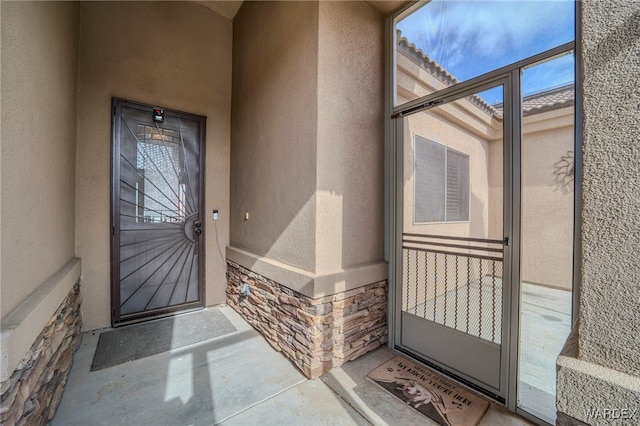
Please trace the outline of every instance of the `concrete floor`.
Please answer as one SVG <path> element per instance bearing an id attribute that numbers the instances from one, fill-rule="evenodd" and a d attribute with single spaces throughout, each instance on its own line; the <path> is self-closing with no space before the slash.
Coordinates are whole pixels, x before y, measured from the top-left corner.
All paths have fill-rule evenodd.
<path id="1" fill-rule="evenodd" d="M 556 411 L 556 360 L 563 347 L 571 329 L 571 322 L 572 292 L 563 290 L 554 289 L 527 283 L 523 283 L 522 290 L 522 304 L 521 317 L 519 377 L 520 381 L 518 389 L 518 406 L 530 413 L 550 423 L 555 423 Z"/>
<path id="2" fill-rule="evenodd" d="M 418 425 L 435 424 L 366 378 L 368 372 L 397 354 L 386 348 L 381 348 L 313 380 L 306 379 L 282 354 L 272 349 L 270 345 L 228 306 L 218 307 L 238 330 L 230 334 L 101 370 L 89 372 L 99 335 L 98 331 L 85 333 L 82 344 L 76 355 L 64 394 L 52 425 L 249 425 Z M 479 425 L 488 426 L 532 424 L 493 403 Z"/>

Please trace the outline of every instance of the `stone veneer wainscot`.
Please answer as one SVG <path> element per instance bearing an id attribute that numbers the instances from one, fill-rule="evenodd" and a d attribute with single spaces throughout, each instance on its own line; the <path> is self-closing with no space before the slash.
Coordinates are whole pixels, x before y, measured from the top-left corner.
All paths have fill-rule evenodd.
<path id="1" fill-rule="evenodd" d="M 310 298 L 228 260 L 227 263 L 227 303 L 259 331 L 275 349 L 282 352 L 310 378 L 316 378 L 331 369 L 377 348 L 387 342 L 387 280 L 381 281 L 350 290 L 319 298 Z M 250 286 L 248 297 L 240 294 L 244 283 Z"/>
<path id="2" fill-rule="evenodd" d="M 71 368 L 74 354 L 81 342 L 81 329 L 82 323 L 80 307 L 81 303 L 80 285 L 78 281 L 41 332 L 25 357 L 13 372 L 9 379 L 1 384 L 0 425 L 47 424 L 53 417 L 60 401 L 69 372 Z"/>

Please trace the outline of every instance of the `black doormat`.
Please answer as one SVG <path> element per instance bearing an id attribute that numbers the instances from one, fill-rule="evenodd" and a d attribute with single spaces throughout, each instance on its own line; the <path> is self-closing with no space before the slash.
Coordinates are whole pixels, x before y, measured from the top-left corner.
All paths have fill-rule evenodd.
<path id="1" fill-rule="evenodd" d="M 217 337 L 233 332 L 237 330 L 218 308 L 213 308 L 128 326 L 101 333 L 91 367 L 91 371 L 95 371 L 170 350 Z"/>
<path id="2" fill-rule="evenodd" d="M 398 356 L 389 360 L 369 373 L 368 377 L 411 407 L 434 421 L 441 426 L 473 426 L 478 424 L 489 407 L 489 402 L 483 398 L 470 392 L 436 373 L 402 356 Z"/>

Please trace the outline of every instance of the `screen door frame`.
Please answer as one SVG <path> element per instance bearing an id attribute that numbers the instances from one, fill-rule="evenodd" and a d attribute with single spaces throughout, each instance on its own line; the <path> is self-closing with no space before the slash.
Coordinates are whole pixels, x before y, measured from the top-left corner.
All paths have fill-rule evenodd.
<path id="1" fill-rule="evenodd" d="M 514 127 L 519 129 L 519 116 L 513 112 L 519 108 L 519 101 L 513 94 L 519 92 L 518 81 L 514 81 L 515 73 L 499 72 L 482 79 L 474 79 L 469 82 L 450 87 L 425 97 L 426 101 L 405 109 L 393 115 L 395 176 L 394 188 L 395 222 L 395 230 L 393 273 L 394 284 L 393 311 L 393 345 L 395 349 L 403 352 L 451 376 L 500 402 L 505 402 L 508 393 L 510 369 L 514 327 L 517 328 L 512 319 L 514 289 L 512 284 L 514 277 L 519 275 L 519 263 L 513 260 L 519 258 L 519 236 L 517 230 L 519 226 L 518 194 L 519 176 L 519 165 L 514 156 L 519 154 L 519 147 L 514 145 Z M 407 346 L 402 339 L 408 335 L 404 327 L 420 327 L 419 321 L 414 320 L 402 312 L 402 302 L 403 228 L 404 202 L 403 198 L 404 170 L 404 117 L 423 111 L 493 88 L 499 85 L 503 87 L 504 110 L 503 143 L 503 232 L 507 242 L 503 250 L 503 267 L 501 343 L 497 358 L 499 379 L 495 386 L 489 385 L 478 377 L 458 370 L 439 359 L 429 357 L 421 352 L 419 348 Z M 460 333 L 434 324 L 437 331 L 454 335 Z"/>

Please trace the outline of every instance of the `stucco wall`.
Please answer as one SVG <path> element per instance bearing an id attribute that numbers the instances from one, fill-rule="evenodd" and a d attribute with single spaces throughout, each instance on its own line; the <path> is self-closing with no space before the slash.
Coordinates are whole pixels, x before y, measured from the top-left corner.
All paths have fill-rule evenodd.
<path id="1" fill-rule="evenodd" d="M 1 178 L 2 218 L 1 278 L 2 288 L 1 315 L 3 319 L 19 304 L 74 257 L 74 211 L 76 128 L 76 66 L 78 41 L 77 4 L 56 2 L 1 2 L 1 32 L 2 78 L 1 82 L 2 138 Z"/>
<path id="2" fill-rule="evenodd" d="M 582 254 L 579 321 L 558 360 L 557 405 L 559 412 L 592 425 L 608 425 L 618 417 L 602 415 L 603 410 L 636 410 L 640 396 L 640 281 L 640 263 L 637 258 L 640 247 L 640 146 L 637 141 L 640 130 L 640 27 L 640 3 L 621 0 L 609 2 L 586 0 L 581 3 L 582 15 L 583 141 Z M 638 424 L 638 413 L 631 419 L 627 416 L 618 420 L 626 424 Z M 600 410 L 595 417 L 594 410 Z"/>
<path id="3" fill-rule="evenodd" d="M 465 100 L 447 106 L 464 124 L 455 123 L 442 114 L 442 107 L 408 116 L 404 120 L 404 211 L 403 224 L 404 232 L 479 238 L 501 238 L 502 228 L 499 235 L 489 235 L 489 209 L 495 203 L 489 195 L 490 149 L 492 144 L 501 145 L 498 141 L 488 142 L 486 137 L 481 137 L 468 130 L 474 122 L 485 119 L 494 126 L 499 127 L 500 123 L 490 119 L 485 113 L 478 111 L 474 114 L 466 114 L 458 106 L 462 104 L 468 106 Z M 469 220 L 457 222 L 415 223 L 414 192 L 415 188 L 414 167 L 414 148 L 416 135 L 448 147 L 469 156 Z"/>
<path id="4" fill-rule="evenodd" d="M 111 134 L 110 105 L 113 96 L 207 116 L 206 173 L 206 209 L 202 217 L 206 230 L 206 301 L 207 305 L 225 302 L 225 263 L 216 247 L 216 236 L 222 252 L 228 243 L 229 201 L 229 177 L 232 23 L 201 5 L 188 2 L 83 2 L 80 6 L 80 38 L 78 68 L 78 142 L 77 157 L 76 252 L 83 260 L 84 329 L 93 329 L 110 325 L 110 156 Z M 219 209 L 220 217 L 215 228 L 210 215 L 213 209 Z"/>
<path id="5" fill-rule="evenodd" d="M 523 124 L 524 131 L 521 150 L 522 160 L 521 168 L 522 188 L 521 196 L 522 202 L 522 252 L 521 273 L 523 281 L 567 290 L 571 290 L 573 285 L 573 249 L 574 199 L 573 180 L 567 181 L 568 185 L 564 186 L 558 181 L 555 173 L 562 157 L 567 155 L 568 151 L 574 151 L 574 108 L 572 107 L 524 117 Z"/>
<path id="6" fill-rule="evenodd" d="M 231 246 L 311 272 L 315 271 L 316 179 L 317 90 L 318 38 L 318 4 L 314 2 L 245 2 L 234 19 L 231 178 Z M 245 212 L 249 212 L 249 220 L 245 220 Z"/>
<path id="7" fill-rule="evenodd" d="M 585 360 L 631 374 L 640 375 L 640 315 L 640 264 L 638 255 L 640 248 L 640 147 L 638 140 L 640 131 L 640 3 L 621 0 L 613 2 L 582 1 L 583 21 L 584 129 L 583 150 L 584 160 L 582 228 L 583 257 L 580 312 L 579 355 Z"/>
<path id="8" fill-rule="evenodd" d="M 365 2 L 349 2 L 320 2 L 319 11 L 317 178 L 316 272 L 320 273 L 344 269 L 364 263 L 382 261 L 383 257 L 384 200 L 383 163 L 384 159 L 383 104 L 384 82 L 383 77 L 384 17 Z"/>

